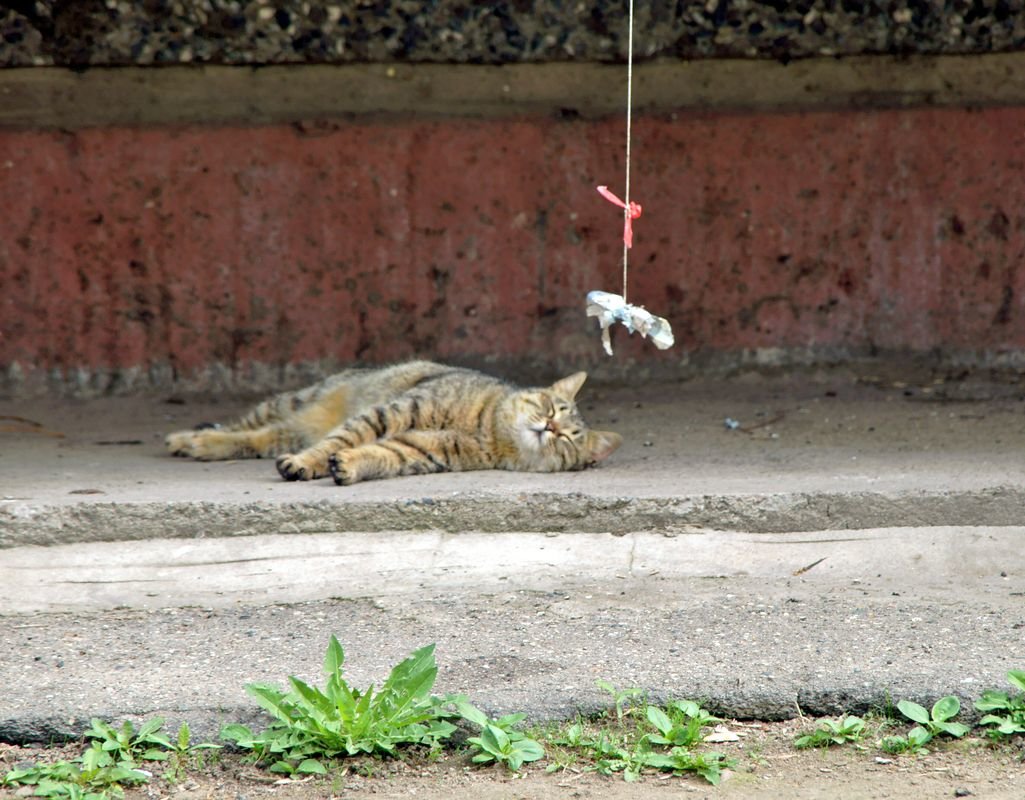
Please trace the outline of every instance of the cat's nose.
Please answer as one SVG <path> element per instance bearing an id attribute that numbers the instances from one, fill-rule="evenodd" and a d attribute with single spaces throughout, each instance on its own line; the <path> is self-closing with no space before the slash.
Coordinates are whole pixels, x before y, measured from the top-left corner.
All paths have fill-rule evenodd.
<path id="1" fill-rule="evenodd" d="M 550 420 L 546 422 L 544 430 L 557 434 L 560 431 L 554 420 Z"/>

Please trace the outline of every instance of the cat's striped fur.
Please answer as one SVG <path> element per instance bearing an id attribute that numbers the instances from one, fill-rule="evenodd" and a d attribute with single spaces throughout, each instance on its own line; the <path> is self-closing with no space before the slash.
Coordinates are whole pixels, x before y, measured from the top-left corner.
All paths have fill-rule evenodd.
<path id="1" fill-rule="evenodd" d="M 331 475 L 337 484 L 346 485 L 364 480 L 433 472 L 496 469 L 548 472 L 582 469 L 606 458 L 622 443 L 618 434 L 587 429 L 573 402 L 587 375 L 579 372 L 545 388 L 521 389 L 479 372 L 420 360 L 384 368 L 346 370 L 302 390 L 280 394 L 260 404 L 236 422 L 225 426 L 173 433 L 166 438 L 167 448 L 176 455 L 212 460 L 276 456 L 278 472 L 287 480 L 308 480 Z"/>

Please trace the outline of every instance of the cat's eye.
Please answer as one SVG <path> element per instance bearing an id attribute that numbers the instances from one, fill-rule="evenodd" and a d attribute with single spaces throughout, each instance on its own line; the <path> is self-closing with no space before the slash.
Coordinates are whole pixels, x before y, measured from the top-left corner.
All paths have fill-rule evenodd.
<path id="1" fill-rule="evenodd" d="M 550 404 L 546 403 L 545 398 L 541 397 L 527 397 L 523 399 L 524 405 L 533 413 L 540 417 L 544 417 L 551 418 L 552 416 Z"/>

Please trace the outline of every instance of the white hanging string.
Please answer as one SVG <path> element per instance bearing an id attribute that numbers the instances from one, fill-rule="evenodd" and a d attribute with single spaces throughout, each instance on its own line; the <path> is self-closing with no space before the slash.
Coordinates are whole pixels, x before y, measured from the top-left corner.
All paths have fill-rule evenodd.
<path id="1" fill-rule="evenodd" d="M 632 242 L 632 220 L 641 216 L 642 208 L 630 200 L 631 139 L 634 2 L 629 0 L 626 136 L 625 171 L 625 199 L 621 200 L 604 185 L 596 187 L 599 193 L 608 201 L 623 208 L 624 217 L 623 238 L 623 295 L 616 295 L 602 291 L 590 291 L 587 296 L 587 316 L 596 317 L 600 325 L 603 346 L 609 357 L 613 354 L 610 335 L 610 327 L 617 323 L 623 324 L 631 334 L 637 332 L 643 337 L 649 337 L 658 348 L 663 350 L 673 346 L 675 340 L 668 321 L 649 312 L 642 306 L 632 306 L 627 301 L 628 275 L 628 255 Z"/>
<path id="2" fill-rule="evenodd" d="M 630 219 L 630 182 L 631 148 L 632 96 L 633 36 L 634 12 L 634 0 L 629 0 L 628 43 L 628 53 L 626 131 L 624 222 L 628 223 Z M 623 257 L 623 290 L 622 295 L 625 301 L 627 297 L 628 267 L 628 258 L 629 246 L 624 240 Z"/>

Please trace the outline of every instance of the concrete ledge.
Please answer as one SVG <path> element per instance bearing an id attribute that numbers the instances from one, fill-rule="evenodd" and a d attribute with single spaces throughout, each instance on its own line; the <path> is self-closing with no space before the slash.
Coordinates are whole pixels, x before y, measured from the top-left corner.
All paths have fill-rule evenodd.
<path id="1" fill-rule="evenodd" d="M 488 532 L 538 531 L 624 534 L 642 530 L 673 532 L 696 527 L 762 533 L 938 525 L 1009 526 L 1021 524 L 1025 489 L 1012 485 L 964 491 L 790 493 L 656 497 L 598 497 L 575 493 L 534 493 L 513 497 L 467 494 L 456 500 L 427 498 L 377 502 L 233 503 L 200 502 L 110 503 L 81 503 L 67 507 L 10 502 L 0 505 L 0 547 L 142 540 L 157 538 L 231 537 L 284 533 L 311 534 L 315 533 L 436 530 L 450 532 L 473 530 Z"/>
<path id="2" fill-rule="evenodd" d="M 494 471 L 427 475 L 337 487 L 329 480 L 284 483 L 268 460 L 200 463 L 169 457 L 161 446 L 165 433 L 204 421 L 227 421 L 246 409 L 241 402 L 176 398 L 173 405 L 145 395 L 84 401 L 28 400 L 0 406 L 0 413 L 39 424 L 6 423 L 0 451 L 0 547 L 150 539 L 377 531 L 430 531 L 626 533 L 645 530 L 674 533 L 696 527 L 757 533 L 947 525 L 1020 526 L 1025 502 L 1025 430 L 1018 424 L 1023 402 L 1016 382 L 928 379 L 914 386 L 906 373 L 891 387 L 879 376 L 857 380 L 837 371 L 812 378 L 763 378 L 753 375 L 731 380 L 644 384 L 617 389 L 586 385 L 582 398 L 584 416 L 595 428 L 616 430 L 625 437 L 624 447 L 599 469 L 553 475 Z M 726 415 L 742 421 L 745 431 L 724 428 Z"/>
<path id="3" fill-rule="evenodd" d="M 273 124 L 345 117 L 349 115 L 488 118 L 534 115 L 592 118 L 623 113 L 625 97 L 625 71 L 622 65 L 553 63 L 498 66 L 438 65 L 300 65 L 259 68 L 237 67 L 93 68 L 83 72 L 51 67 L 0 71 L 0 127 L 73 129 L 109 125 L 229 124 Z M 648 63 L 635 69 L 635 108 L 638 113 L 660 114 L 688 110 L 734 110 L 753 111 L 1016 105 L 1025 103 L 1025 52 L 979 56 L 818 58 L 786 64 L 737 60 Z"/>

